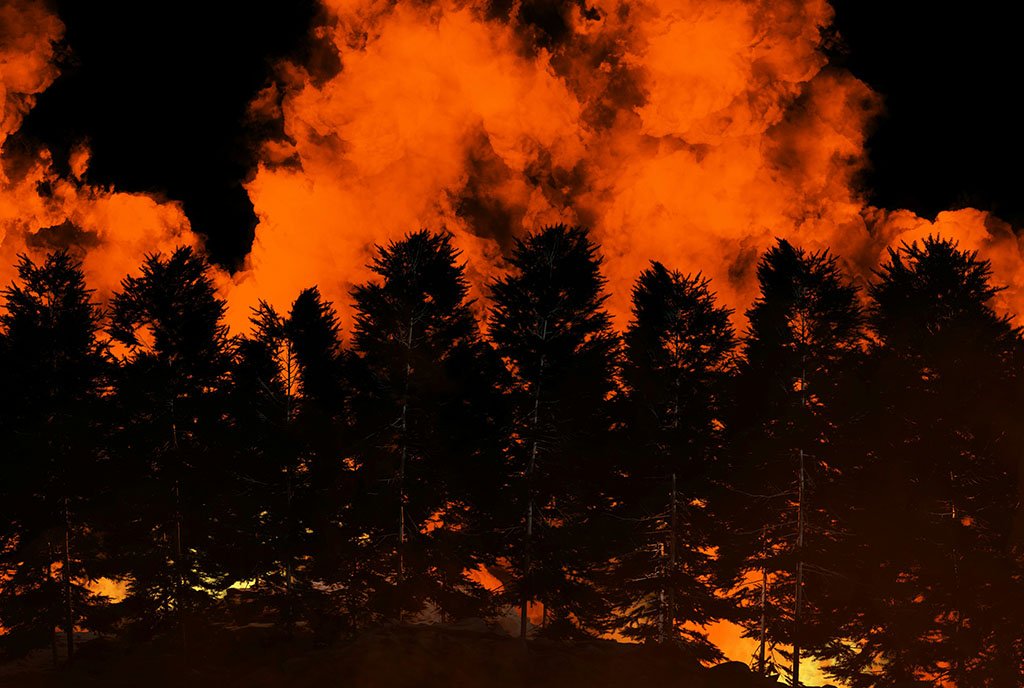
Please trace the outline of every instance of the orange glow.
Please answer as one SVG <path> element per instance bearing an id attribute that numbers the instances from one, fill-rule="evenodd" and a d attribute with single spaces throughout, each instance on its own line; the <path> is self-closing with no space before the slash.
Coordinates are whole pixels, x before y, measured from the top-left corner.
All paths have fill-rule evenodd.
<path id="1" fill-rule="evenodd" d="M 613 311 L 621 318 L 628 310 L 629 285 L 650 258 L 714 277 L 716 289 L 731 306 L 741 309 L 753 298 L 753 268 L 757 253 L 780 235 L 812 249 L 832 247 L 858 276 L 866 277 L 889 245 L 938 231 L 993 259 L 997 279 L 1011 287 L 1001 297 L 1006 308 L 1019 306 L 1023 276 L 1020 248 L 1010 229 L 985 213 L 969 209 L 942 213 L 934 223 L 907 212 L 868 207 L 853 180 L 865 163 L 865 130 L 880 106 L 872 90 L 846 72 L 826 67 L 820 36 L 833 15 L 827 2 L 597 2 L 598 15 L 574 13 L 571 38 L 549 51 L 526 45 L 515 19 L 489 17 L 473 3 L 440 2 L 429 5 L 327 0 L 328 20 L 318 33 L 343 65 L 336 74 L 313 73 L 300 64 L 280 65 L 281 80 L 253 102 L 255 115 L 281 119 L 290 140 L 265 142 L 262 163 L 247 187 L 260 219 L 256 243 L 230 297 L 234 305 L 247 307 L 261 295 L 281 305 L 312 281 L 344 307 L 350 285 L 368 276 L 364 267 L 372 245 L 421 226 L 454 231 L 478 286 L 498 269 L 509 237 L 561 220 L 592 226 L 606 256 Z M 482 217 L 466 206 L 487 207 Z"/>
<path id="2" fill-rule="evenodd" d="M 478 584 L 488 591 L 494 592 L 499 590 L 503 587 L 503 583 L 489 571 L 485 566 L 480 565 L 475 568 L 466 572 L 466 576 L 469 580 Z"/>
<path id="3" fill-rule="evenodd" d="M 588 13 L 573 9 L 569 36 L 549 49 L 532 46 L 518 18 L 488 16 L 482 2 L 386 3 L 373 0 L 324 0 L 325 20 L 315 33 L 324 50 L 336 54 L 341 69 L 286 63 L 277 66 L 275 82 L 252 100 L 252 118 L 281 120 L 286 138 L 259 142 L 260 162 L 246 185 L 259 219 L 256 240 L 243 272 L 216 276 L 232 306 L 230 321 L 241 329 L 258 297 L 286 307 L 300 289 L 314 283 L 345 312 L 351 285 L 365 279 L 372 246 L 419 227 L 453 230 L 477 291 L 500 268 L 511 237 L 556 221 L 590 225 L 606 256 L 613 311 L 623 321 L 631 282 L 650 258 L 687 271 L 704 270 L 728 305 L 742 310 L 753 297 L 756 254 L 779 235 L 812 249 L 830 247 L 863 279 L 889 246 L 938 232 L 992 260 L 1003 309 L 1024 308 L 1024 275 L 1021 246 L 1011 227 L 985 212 L 967 208 L 940 213 L 935 220 L 867 205 L 854 179 L 865 163 L 864 136 L 880 102 L 870 88 L 844 71 L 827 66 L 820 44 L 833 13 L 827 1 L 599 0 Z M 90 281 L 101 299 L 149 252 L 200 242 L 175 201 L 88 185 L 88 147 L 73 150 L 68 178 L 56 175 L 47 151 L 15 154 L 2 146 L 58 73 L 52 59 L 64 27 L 43 6 L 26 0 L 0 7 L 0 104 L 0 281 L 8 281 L 15 254 L 71 245 L 82 255 Z"/>
<path id="4" fill-rule="evenodd" d="M 130 194 L 82 183 L 88 167 L 89 151 L 83 144 L 71 152 L 71 179 L 56 175 L 49 152 L 44 150 L 30 153 L 9 151 L 4 144 L 18 128 L 37 97 L 58 75 L 53 63 L 55 47 L 63 33 L 63 24 L 40 3 L 28 0 L 0 5 L 0 218 L 0 283 L 5 285 L 12 279 L 17 253 L 41 254 L 58 247 L 69 247 L 82 259 L 89 282 L 101 300 L 117 287 L 124 275 L 135 270 L 147 252 L 168 250 L 180 244 L 199 244 L 179 204 L 144 194 Z"/>

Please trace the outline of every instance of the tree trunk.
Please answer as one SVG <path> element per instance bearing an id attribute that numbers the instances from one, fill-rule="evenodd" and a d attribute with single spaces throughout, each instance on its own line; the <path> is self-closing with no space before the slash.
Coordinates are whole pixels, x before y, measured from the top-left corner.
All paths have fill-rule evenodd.
<path id="1" fill-rule="evenodd" d="M 186 574 L 186 568 L 184 558 L 185 549 L 183 545 L 183 520 L 182 479 L 183 467 L 179 451 L 176 417 L 175 399 L 173 395 L 169 399 L 169 406 L 171 445 L 175 462 L 174 467 L 176 472 L 173 490 L 174 501 L 175 539 L 175 567 L 176 571 L 175 604 L 178 620 L 182 652 L 183 657 L 187 657 L 188 643 L 186 624 L 186 612 L 184 602 L 186 586 L 185 582 Z M 169 359 L 168 366 L 172 365 Z"/>
<path id="2" fill-rule="evenodd" d="M 183 656 L 187 656 L 188 646 L 186 624 L 186 613 L 184 601 L 186 587 L 185 582 L 185 573 L 184 552 L 182 530 L 182 518 L 180 481 L 176 481 L 174 489 L 176 505 L 175 512 L 175 562 L 177 578 L 176 585 L 176 608 Z"/>
<path id="3" fill-rule="evenodd" d="M 670 501 L 671 509 L 669 559 L 669 568 L 667 584 L 668 590 L 668 603 L 666 624 L 669 638 L 674 640 L 676 636 L 676 600 L 675 587 L 672 579 L 675 573 L 677 557 L 677 520 L 677 474 L 672 472 Z"/>
<path id="4" fill-rule="evenodd" d="M 293 589 L 294 550 L 295 552 L 294 533 L 295 529 L 294 524 L 293 502 L 294 496 L 294 462 L 289 454 L 284 458 L 287 462 L 286 468 L 285 485 L 286 508 L 285 519 L 285 620 L 287 625 L 291 625 L 294 618 Z M 294 381 L 294 375 L 291 345 L 286 338 L 285 343 L 285 377 L 285 431 L 289 437 L 291 433 L 292 407 L 293 403 L 292 392 Z"/>
<path id="5" fill-rule="evenodd" d="M 406 343 L 406 359 L 403 401 L 400 420 L 401 440 L 400 462 L 398 472 L 398 490 L 399 512 L 397 558 L 398 616 L 398 622 L 404 621 L 404 601 L 403 596 L 405 569 L 404 553 L 406 533 L 406 491 L 405 487 L 406 467 L 408 456 L 408 410 L 412 371 L 411 362 L 411 356 L 413 341 L 413 320 L 410 315 L 407 332 Z"/>
<path id="6" fill-rule="evenodd" d="M 66 638 L 67 662 L 73 661 L 75 648 L 74 637 L 74 614 L 70 546 L 70 538 L 71 524 L 68 499 L 65 495 L 64 502 L 64 543 L 62 573 L 64 593 L 64 626 Z"/>
<path id="7" fill-rule="evenodd" d="M 803 449 L 798 451 L 800 463 L 799 470 L 798 510 L 797 559 L 794 622 L 792 686 L 796 688 L 800 685 L 800 674 L 801 632 L 803 596 L 803 570 L 804 516 L 805 470 Z"/>
<path id="8" fill-rule="evenodd" d="M 761 569 L 762 578 L 761 583 L 760 606 L 759 638 L 758 661 L 758 673 L 763 676 L 767 674 L 766 657 L 767 631 L 767 607 L 768 577 L 767 564 L 763 561 Z M 767 526 L 762 526 L 762 543 L 765 550 L 763 555 L 767 556 Z"/>
<path id="9" fill-rule="evenodd" d="M 524 542 L 524 563 L 521 575 L 522 586 L 520 608 L 520 638 L 525 640 L 527 636 L 528 617 L 527 615 L 530 591 L 526 589 L 526 583 L 532 572 L 532 543 L 534 519 L 534 501 L 533 476 L 539 451 L 539 413 L 541 397 L 541 388 L 545 366 L 545 355 L 541 355 L 537 384 L 534 393 L 534 402 L 531 420 L 531 442 L 530 457 L 526 474 L 527 509 L 526 518 L 526 528 Z M 541 322 L 541 341 L 546 341 L 547 335 L 547 318 Z"/>
<path id="10" fill-rule="evenodd" d="M 53 618 L 50 618 L 50 630 L 51 652 L 52 662 L 55 667 L 59 665 L 59 660 L 57 636 L 57 626 Z M 45 576 L 48 583 L 47 588 L 52 589 L 53 578 L 52 571 L 52 564 L 54 556 L 52 542 L 48 538 L 47 543 L 47 548 L 48 554 L 45 566 Z M 52 608 L 47 610 L 52 613 Z"/>

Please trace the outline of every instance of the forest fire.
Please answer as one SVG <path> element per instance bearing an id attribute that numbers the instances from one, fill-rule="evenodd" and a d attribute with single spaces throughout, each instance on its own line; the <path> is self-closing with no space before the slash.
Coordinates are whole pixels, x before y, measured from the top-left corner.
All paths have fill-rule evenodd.
<path id="1" fill-rule="evenodd" d="M 217 230 L 199 225 L 184 199 L 97 182 L 87 137 L 58 154 L 24 132 L 38 101 L 72 65 L 62 14 L 34 0 L 0 0 L 0 377 L 8 387 L 0 397 L 0 652 L 50 652 L 55 665 L 75 659 L 76 632 L 173 644 L 180 670 L 210 637 L 230 647 L 251 630 L 270 645 L 285 637 L 321 648 L 344 641 L 347 666 L 360 666 L 359 642 L 372 648 L 466 641 L 467 656 L 492 650 L 516 661 L 549 640 L 571 656 L 592 650 L 617 670 L 650 657 L 654 677 L 683 666 L 696 687 L 722 665 L 748 687 L 833 679 L 855 688 L 916 685 L 1004 688 L 1024 675 L 1018 592 L 1024 563 L 1024 439 L 1015 415 L 1024 397 L 1024 335 L 1014 324 L 1024 309 L 1024 252 L 1018 228 L 985 209 L 955 206 L 930 217 L 874 204 L 865 183 L 869 136 L 885 106 L 881 95 L 829 57 L 834 10 L 827 0 L 596 0 L 592 2 L 323 0 L 301 51 L 274 57 L 245 110 L 246 175 L 230 181 L 251 201 L 256 235 L 236 261 L 218 261 L 210 247 Z"/>

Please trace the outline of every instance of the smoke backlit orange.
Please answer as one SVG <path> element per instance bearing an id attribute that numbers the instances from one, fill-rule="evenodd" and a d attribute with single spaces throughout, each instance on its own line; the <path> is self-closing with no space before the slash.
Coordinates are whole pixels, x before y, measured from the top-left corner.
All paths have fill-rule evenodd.
<path id="1" fill-rule="evenodd" d="M 246 186 L 259 218 L 256 239 L 242 272 L 217 277 L 231 305 L 231 323 L 241 329 L 258 297 L 283 307 L 304 287 L 316 284 L 345 311 L 350 287 L 365 278 L 372 246 L 420 227 L 453 231 L 477 292 L 499 270 L 512 237 L 557 221 L 590 225 L 605 254 L 614 313 L 624 322 L 630 283 L 651 258 L 686 271 L 704 270 L 725 302 L 741 311 L 753 298 L 755 257 L 779 235 L 811 249 L 831 247 L 858 277 L 867 278 L 887 247 L 934 232 L 953 237 L 992 261 L 997 281 L 1008 286 L 999 299 L 1009 312 L 1024 308 L 1024 273 L 1016 231 L 990 214 L 968 208 L 941 213 L 933 222 L 906 211 L 870 207 L 855 180 L 866 161 L 866 130 L 880 108 L 878 96 L 849 73 L 827 66 L 821 36 L 833 14 L 825 0 L 631 0 L 603 0 L 568 11 L 568 34 L 547 46 L 523 25 L 516 2 L 506 16 L 495 16 L 484 2 L 395 3 L 366 0 L 324 0 L 325 22 L 314 32 L 320 48 L 338 59 L 277 66 L 275 79 L 251 104 L 253 118 L 279 120 L 284 137 L 260 142 L 260 163 Z M 129 194 L 88 184 L 88 147 L 73 150 L 68 178 L 56 175 L 47 151 L 14 154 L 3 147 L 42 91 L 58 76 L 53 57 L 64 27 L 45 7 L 26 1 L 3 4 L 0 39 L 2 123 L 0 130 L 0 279 L 8 280 L 15 255 L 69 245 L 83 257 L 91 284 L 102 299 L 149 251 L 165 251 L 180 243 L 200 245 L 178 203 L 146 194 Z"/>
<path id="2" fill-rule="evenodd" d="M 478 288 L 499 269 L 510 238 L 558 221 L 591 225 L 606 257 L 613 311 L 623 320 L 631 282 L 651 258 L 687 271 L 704 270 L 726 302 L 741 311 L 753 297 L 756 255 L 780 235 L 811 249 L 831 247 L 859 277 L 866 278 L 888 245 L 939 230 L 993 260 L 997 279 L 1011 287 L 1002 295 L 1005 308 L 1020 306 L 1021 253 L 1012 232 L 987 215 L 970 209 L 943 214 L 933 223 L 906 212 L 870 208 L 855 181 L 866 160 L 866 131 L 881 106 L 876 94 L 847 72 L 827 67 L 821 37 L 833 14 L 827 2 L 602 1 L 572 12 L 569 37 L 550 48 L 535 46 L 516 14 L 497 18 L 473 2 L 415 4 L 326 0 L 327 20 L 318 33 L 342 66 L 329 75 L 293 63 L 280 66 L 281 80 L 257 101 L 259 114 L 280 119 L 287 139 L 265 142 L 263 160 L 247 187 L 259 217 L 256 242 L 230 298 L 242 310 L 261 296 L 283 305 L 303 286 L 314 282 L 344 307 L 350 285 L 369 276 L 364 267 L 374 244 L 420 227 L 453 230 Z"/>
<path id="3" fill-rule="evenodd" d="M 38 96 L 58 76 L 54 61 L 56 45 L 63 35 L 63 24 L 40 3 L 27 0 L 0 4 L 0 108 L 4 117 L 0 126 L 0 285 L 10 283 L 18 253 L 26 253 L 36 257 L 56 248 L 70 248 L 82 261 L 89 283 L 101 300 L 115 290 L 124 276 L 138 267 L 146 253 L 169 250 L 180 244 L 199 244 L 179 204 L 147 194 L 129 194 L 84 183 L 90 155 L 86 146 L 77 147 L 70 156 L 71 179 L 55 173 L 48 150 L 10 152 L 4 145 L 17 130 Z"/>

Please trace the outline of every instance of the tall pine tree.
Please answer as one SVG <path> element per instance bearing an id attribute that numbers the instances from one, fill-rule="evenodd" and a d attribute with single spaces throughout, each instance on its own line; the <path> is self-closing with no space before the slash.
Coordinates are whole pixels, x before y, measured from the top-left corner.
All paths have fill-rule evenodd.
<path id="1" fill-rule="evenodd" d="M 714 520 L 711 510 L 713 465 L 721 455 L 727 384 L 735 363 L 735 338 L 728 309 L 718 306 L 708 280 L 699 275 L 687 276 L 654 263 L 638 277 L 633 290 L 633 318 L 625 334 L 625 361 L 622 375 L 627 391 L 625 433 L 627 440 L 621 511 L 636 525 L 629 537 L 635 548 L 620 555 L 617 580 L 624 595 L 617 619 L 625 635 L 644 641 L 683 642 L 704 659 L 717 659 L 721 654 L 694 625 L 703 626 L 723 614 L 721 601 L 716 594 L 712 556 Z"/>
<path id="2" fill-rule="evenodd" d="M 998 289 L 990 284 L 991 266 L 947 239 L 931 238 L 892 250 L 871 288 L 870 323 L 878 338 L 865 370 L 861 412 L 850 417 L 853 455 L 861 458 L 846 470 L 848 548 L 855 554 L 845 562 L 839 617 L 846 619 L 829 651 L 834 673 L 853 686 L 890 686 L 915 680 L 960 686 L 1016 686 L 1024 673 L 1024 641 L 1019 626 L 1021 563 L 1012 546 L 1017 464 L 1024 443 L 1014 416 L 1021 399 L 1022 344 L 1019 330 L 992 309 Z"/>
<path id="3" fill-rule="evenodd" d="M 345 354 L 341 347 L 339 322 L 331 304 L 322 300 L 317 288 L 303 290 L 285 318 L 264 302 L 253 312 L 251 334 L 240 341 L 232 378 L 232 409 L 237 438 L 236 489 L 235 504 L 240 542 L 238 576 L 259 582 L 259 592 L 275 600 L 283 620 L 290 622 L 301 616 L 320 621 L 331 619 L 334 603 L 321 593 L 325 587 L 353 592 L 359 587 L 340 574 L 351 571 L 351 534 L 343 534 L 349 502 L 343 495 L 347 485 L 342 450 L 346 424 Z"/>
<path id="4" fill-rule="evenodd" d="M 0 442 L 3 446 L 0 486 L 0 555 L 4 572 L 0 593 L 0 624 L 5 632 L 0 638 L 8 649 L 22 651 L 50 643 L 57 660 L 56 628 L 60 626 L 65 636 L 67 659 L 74 654 L 74 627 L 88 620 L 89 612 L 101 599 L 90 593 L 86 585 L 97 569 L 90 567 L 96 556 L 95 522 L 91 519 L 99 496 L 98 467 L 103 459 L 102 405 L 109 359 L 98 337 L 100 318 L 78 263 L 65 252 L 55 252 L 38 265 L 24 255 L 17 266 L 18 280 L 4 290 L 0 324 L 0 374 L 6 389 L 0 396 Z"/>
<path id="5" fill-rule="evenodd" d="M 387 618 L 402 619 L 432 607 L 445 618 L 484 614 L 487 606 L 483 589 L 465 574 L 481 562 L 480 540 L 475 511 L 479 506 L 469 490 L 478 475 L 500 460 L 492 446 L 494 430 L 489 411 L 490 370 L 494 367 L 489 350 L 481 340 L 458 251 L 452 246 L 451 235 L 418 231 L 380 248 L 371 268 L 380 279 L 358 286 L 353 293 L 356 308 L 353 347 L 356 352 L 353 409 L 358 430 L 354 447 L 358 464 L 361 524 L 373 545 L 376 564 L 388 584 L 375 597 L 372 607 Z"/>
<path id="6" fill-rule="evenodd" d="M 138 622 L 151 627 L 170 620 L 178 624 L 184 641 L 187 618 L 209 600 L 209 595 L 227 584 L 221 549 L 229 544 L 220 507 L 228 458 L 224 450 L 226 431 L 224 395 L 233 346 L 223 319 L 225 304 L 218 298 L 205 261 L 186 246 L 168 256 L 152 255 L 145 260 L 140 275 L 128 277 L 112 299 L 109 332 L 121 363 L 114 384 L 120 419 L 116 440 L 117 466 L 112 478 L 119 484 L 118 504 L 122 507 L 114 534 L 116 547 L 129 582 L 125 607 Z"/>
<path id="7" fill-rule="evenodd" d="M 756 270 L 761 293 L 747 314 L 749 324 L 744 343 L 745 360 L 734 390 L 736 403 L 730 421 L 731 465 L 723 480 L 730 484 L 735 499 L 732 522 L 734 538 L 721 549 L 720 560 L 723 566 L 737 566 L 747 634 L 760 643 L 754 666 L 765 672 L 772 661 L 771 647 L 778 643 L 793 649 L 781 651 L 795 672 L 799 669 L 802 648 L 816 648 L 823 640 L 828 615 L 818 613 L 816 588 L 823 585 L 840 532 L 825 498 L 843 455 L 835 445 L 834 428 L 840 414 L 845 380 L 854 372 L 864 344 L 863 319 L 856 290 L 844 277 L 835 258 L 826 251 L 809 253 L 781 239 L 762 258 Z"/>
<path id="8" fill-rule="evenodd" d="M 532 602 L 544 605 L 544 634 L 567 637 L 593 633 L 608 622 L 609 601 L 602 584 L 613 551 L 599 524 L 606 523 L 613 504 L 607 488 L 615 466 L 610 434 L 613 421 L 612 398 L 616 390 L 615 372 L 619 341 L 603 306 L 606 296 L 596 247 L 582 227 L 552 226 L 517 241 L 510 260 L 512 273 L 494 282 L 489 334 L 511 371 L 512 441 L 507 463 L 506 517 L 510 534 L 505 557 L 512 568 L 512 582 L 506 587 L 513 603 L 520 605 L 521 635 L 526 638 L 528 607 Z"/>

